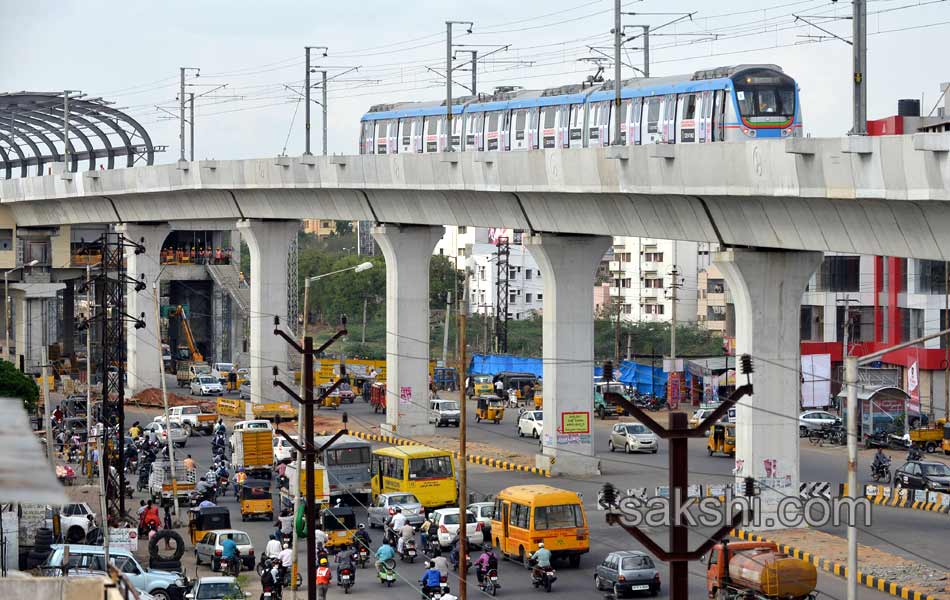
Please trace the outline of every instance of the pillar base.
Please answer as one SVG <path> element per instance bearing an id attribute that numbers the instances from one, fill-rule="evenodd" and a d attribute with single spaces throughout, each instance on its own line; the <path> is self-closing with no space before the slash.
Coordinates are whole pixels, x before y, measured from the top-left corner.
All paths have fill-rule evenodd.
<path id="1" fill-rule="evenodd" d="M 380 432 L 384 435 L 389 435 L 394 437 L 413 440 L 418 437 L 425 436 L 434 436 L 436 432 L 434 424 L 401 424 L 397 425 L 391 423 L 385 422 L 380 424 Z"/>
<path id="2" fill-rule="evenodd" d="M 554 457 L 549 455 L 541 454 L 536 454 L 536 468 L 549 469 L 552 476 L 558 475 L 575 476 L 588 476 L 592 477 L 601 475 L 601 469 L 600 460 L 594 456 L 586 456 L 573 454 Z"/>

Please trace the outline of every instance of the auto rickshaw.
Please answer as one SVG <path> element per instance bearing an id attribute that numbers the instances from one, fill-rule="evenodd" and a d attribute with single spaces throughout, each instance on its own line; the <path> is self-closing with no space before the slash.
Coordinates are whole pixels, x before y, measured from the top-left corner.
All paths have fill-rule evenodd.
<path id="1" fill-rule="evenodd" d="M 374 413 L 386 412 L 386 384 L 381 382 L 372 383 L 370 394 L 370 402 Z"/>
<path id="2" fill-rule="evenodd" d="M 216 507 L 194 508 L 189 509 L 189 531 L 192 544 L 198 543 L 205 535 L 208 531 L 228 529 L 231 529 L 230 516 L 230 512 L 228 508 L 215 506 Z"/>
<path id="3" fill-rule="evenodd" d="M 341 402 L 341 398 L 338 390 L 334 390 L 331 394 L 327 395 L 321 400 L 317 406 L 318 409 L 327 408 L 331 408 L 335 410 L 339 408 Z M 320 397 L 332 386 L 332 383 L 326 383 L 320 385 Z"/>
<path id="4" fill-rule="evenodd" d="M 492 421 L 497 424 L 503 419 L 504 413 L 504 401 L 496 395 L 492 394 L 484 394 L 477 397 L 476 418 L 476 422 L 480 422 L 481 420 Z"/>
<path id="5" fill-rule="evenodd" d="M 718 423 L 710 427 L 707 448 L 710 456 L 717 452 L 730 456 L 735 456 L 735 423 Z"/>
<path id="6" fill-rule="evenodd" d="M 489 374 L 476 374 L 469 378 L 467 393 L 471 398 L 477 398 L 482 395 L 490 395 L 494 393 L 494 386 L 493 377 Z"/>
<path id="7" fill-rule="evenodd" d="M 246 521 L 256 517 L 262 517 L 269 520 L 273 518 L 273 505 L 269 481 L 260 479 L 246 479 L 242 484 L 239 490 L 239 498 L 242 521 Z"/>
<path id="8" fill-rule="evenodd" d="M 356 517 L 352 508 L 344 506 L 337 506 L 322 510 L 320 518 L 323 530 L 327 536 L 326 548 L 331 551 L 337 551 L 353 544 L 353 536 L 357 527 Z"/>

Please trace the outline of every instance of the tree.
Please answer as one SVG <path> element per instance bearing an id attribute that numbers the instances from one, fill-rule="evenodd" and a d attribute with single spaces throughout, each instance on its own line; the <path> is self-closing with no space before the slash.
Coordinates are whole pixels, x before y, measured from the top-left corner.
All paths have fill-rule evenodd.
<path id="1" fill-rule="evenodd" d="M 17 370 L 12 363 L 3 360 L 0 364 L 0 397 L 20 398 L 27 412 L 31 414 L 35 412 L 37 403 L 39 396 L 39 390 L 36 383 L 33 378 Z"/>
<path id="2" fill-rule="evenodd" d="M 451 292 L 453 296 L 453 305 L 458 299 L 454 296 L 461 295 L 464 283 L 464 273 L 456 268 L 451 259 L 443 255 L 436 255 L 431 258 L 429 272 L 430 286 L 430 309 L 435 310 L 445 306 L 447 293 Z"/>
<path id="3" fill-rule="evenodd" d="M 339 236 L 349 235 L 353 233 L 353 227 L 351 221 L 341 220 L 336 220 L 334 223 L 335 234 Z"/>

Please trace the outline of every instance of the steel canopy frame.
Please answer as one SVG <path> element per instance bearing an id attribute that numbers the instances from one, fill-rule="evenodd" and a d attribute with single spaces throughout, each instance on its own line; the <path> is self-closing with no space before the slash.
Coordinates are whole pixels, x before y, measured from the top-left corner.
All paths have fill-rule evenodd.
<path id="1" fill-rule="evenodd" d="M 0 172 L 5 179 L 11 179 L 18 168 L 20 177 L 28 176 L 30 167 L 36 167 L 35 174 L 43 175 L 45 166 L 63 160 L 65 145 L 63 126 L 63 112 L 64 94 L 60 92 L 19 92 L 0 94 Z M 103 100 L 71 97 L 69 101 L 69 147 L 70 163 L 66 169 L 71 172 L 77 172 L 81 163 L 85 162 L 88 170 L 96 170 L 98 159 L 104 159 L 102 166 L 110 170 L 115 167 L 117 157 L 126 157 L 125 166 L 130 168 L 140 161 L 153 166 L 155 152 L 165 150 L 164 146 L 154 146 L 146 129 L 129 115 L 111 107 Z M 79 140 L 81 149 L 74 148 L 75 140 Z"/>

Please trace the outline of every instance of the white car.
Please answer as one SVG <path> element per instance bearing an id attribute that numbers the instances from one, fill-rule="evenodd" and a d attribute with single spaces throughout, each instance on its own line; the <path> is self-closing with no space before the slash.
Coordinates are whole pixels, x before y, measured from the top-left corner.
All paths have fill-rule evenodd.
<path id="1" fill-rule="evenodd" d="M 294 447 L 285 439 L 279 435 L 275 435 L 273 441 L 273 455 L 275 465 L 282 462 L 288 462 L 293 458 L 295 451 Z M 296 441 L 298 436 L 291 436 Z"/>
<path id="2" fill-rule="evenodd" d="M 430 410 L 429 423 L 435 423 L 436 427 L 445 426 L 452 426 L 459 427 L 460 421 L 460 412 L 458 404 L 455 400 L 435 399 L 430 401 Z"/>
<path id="3" fill-rule="evenodd" d="M 159 441 L 163 443 L 167 441 L 167 436 L 170 435 L 172 443 L 177 447 L 184 447 L 188 441 L 189 433 L 180 425 L 173 421 L 168 428 L 163 419 L 146 424 L 142 429 L 145 432 L 154 431 Z"/>
<path id="4" fill-rule="evenodd" d="M 543 431 L 543 411 L 539 410 L 528 410 L 521 413 L 518 422 L 518 433 L 519 437 L 529 436 L 536 438 L 540 438 Z"/>
<path id="5" fill-rule="evenodd" d="M 641 423 L 618 423 L 612 427 L 608 443 L 610 451 L 622 450 L 628 454 L 635 451 L 657 453 L 658 449 L 658 436 Z"/>
<path id="6" fill-rule="evenodd" d="M 467 505 L 467 510 L 474 515 L 478 523 L 482 524 L 483 530 L 490 529 L 495 506 L 493 502 L 478 502 Z"/>
<path id="7" fill-rule="evenodd" d="M 84 544 L 89 527 L 89 523 L 88 516 L 91 515 L 95 519 L 96 513 L 84 502 L 64 504 L 59 510 L 60 520 L 60 527 L 66 542 Z M 51 530 L 53 527 L 53 508 L 47 507 L 46 521 L 45 526 Z"/>
<path id="8" fill-rule="evenodd" d="M 190 389 L 192 395 L 206 396 L 207 395 L 216 395 L 221 396 L 224 392 L 222 385 L 217 378 L 211 375 L 200 375 L 191 380 Z"/>
<path id="9" fill-rule="evenodd" d="M 804 436 L 811 430 L 816 430 L 829 427 L 836 423 L 840 424 L 842 420 L 838 417 L 825 411 L 817 410 L 812 410 L 801 413 L 799 419 L 799 424 L 800 434 Z"/>
<path id="10" fill-rule="evenodd" d="M 233 577 L 220 577 L 202 577 L 196 581 L 191 589 L 185 596 L 185 600 L 235 600 L 251 596 L 251 593 L 243 591 L 237 579 Z"/>
<path id="11" fill-rule="evenodd" d="M 438 542 L 444 548 L 449 548 L 459 534 L 459 508 L 445 508 L 433 511 L 432 517 L 438 528 Z M 483 526 L 471 511 L 467 511 L 466 524 L 466 536 L 470 545 L 479 546 L 483 543 L 484 539 L 482 531 Z"/>

